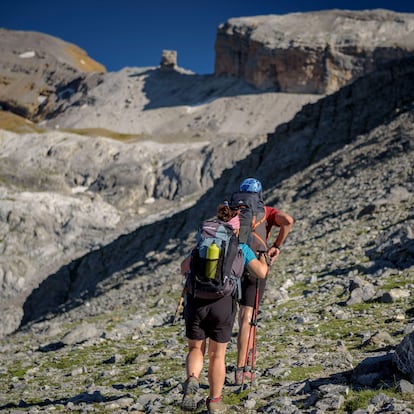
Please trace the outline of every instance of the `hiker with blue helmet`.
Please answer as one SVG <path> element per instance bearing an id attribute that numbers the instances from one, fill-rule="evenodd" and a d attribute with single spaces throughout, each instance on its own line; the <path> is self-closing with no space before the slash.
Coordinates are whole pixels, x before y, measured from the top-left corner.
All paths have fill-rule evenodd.
<path id="1" fill-rule="evenodd" d="M 226 369 L 225 360 L 227 345 L 230 340 L 237 311 L 237 298 L 231 295 L 224 296 L 214 299 L 207 299 L 193 292 L 191 285 L 187 284 L 188 288 L 184 314 L 188 344 L 188 353 L 186 359 L 186 372 L 187 378 L 183 386 L 184 393 L 180 408 L 186 411 L 193 411 L 197 409 L 199 399 L 197 395 L 199 387 L 199 379 L 204 363 L 204 357 L 207 350 L 209 362 L 208 370 L 209 396 L 206 401 L 208 414 L 226 413 L 226 407 L 222 400 L 222 390 L 224 386 Z M 255 278 L 266 278 L 268 271 L 268 266 L 264 258 L 257 259 L 256 254 L 247 246 L 239 246 L 242 256 L 239 278 L 243 271 L 246 266 Z M 223 204 L 218 206 L 217 213 L 217 218 L 220 222 L 230 225 L 237 237 L 240 226 L 240 223 L 237 210 L 233 210 L 227 205 Z M 192 268 L 191 263 L 193 255 L 189 255 L 181 264 L 181 273 L 187 275 L 187 282 L 191 277 Z"/>
<path id="2" fill-rule="evenodd" d="M 230 203 L 233 208 L 239 208 L 241 225 L 239 236 L 239 242 L 248 244 L 258 257 L 265 255 L 270 266 L 280 254 L 283 243 L 291 230 L 294 221 L 291 216 L 273 207 L 265 206 L 262 197 L 262 184 L 257 178 L 246 178 L 241 184 L 238 192 L 232 194 Z M 254 361 L 255 343 L 253 347 L 254 338 L 250 335 L 252 322 L 252 317 L 263 297 L 267 279 L 256 280 L 246 268 L 242 278 L 242 296 L 239 302 L 239 328 L 237 345 L 238 351 L 235 379 L 236 384 L 242 384 L 245 379 L 252 380 L 254 375 L 249 369 Z M 273 243 L 269 244 L 268 240 L 273 226 L 278 229 L 277 235 Z"/>

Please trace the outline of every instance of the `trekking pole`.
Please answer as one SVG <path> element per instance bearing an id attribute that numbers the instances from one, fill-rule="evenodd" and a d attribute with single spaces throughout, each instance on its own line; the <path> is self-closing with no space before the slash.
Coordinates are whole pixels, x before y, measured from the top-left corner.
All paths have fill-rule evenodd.
<path id="1" fill-rule="evenodd" d="M 186 278 L 185 283 L 183 289 L 181 293 L 178 305 L 177 305 L 175 313 L 172 321 L 172 325 L 174 325 L 177 320 L 184 303 L 184 298 L 187 291 L 187 280 Z"/>
<path id="2" fill-rule="evenodd" d="M 259 279 L 256 279 L 256 291 L 255 302 L 255 306 L 253 314 L 254 320 L 254 331 L 253 340 L 252 357 L 251 372 L 253 373 L 254 371 L 256 355 L 257 347 L 257 321 L 258 317 L 259 299 Z M 252 375 L 252 379 L 253 381 L 253 377 Z"/>

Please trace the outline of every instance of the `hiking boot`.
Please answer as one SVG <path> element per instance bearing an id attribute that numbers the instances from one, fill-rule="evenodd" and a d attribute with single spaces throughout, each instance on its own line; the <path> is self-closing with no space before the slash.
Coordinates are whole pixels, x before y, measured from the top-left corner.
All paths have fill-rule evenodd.
<path id="1" fill-rule="evenodd" d="M 235 384 L 237 385 L 241 385 L 246 382 L 251 381 L 254 379 L 254 373 L 250 372 L 252 371 L 245 370 L 246 367 L 238 367 L 235 372 Z"/>
<path id="2" fill-rule="evenodd" d="M 181 405 L 181 409 L 184 411 L 195 411 L 197 408 L 197 401 L 196 396 L 199 386 L 198 380 L 194 377 L 189 377 L 185 382 L 183 386 L 184 390 L 184 393 Z"/>
<path id="3" fill-rule="evenodd" d="M 227 408 L 223 401 L 222 400 L 222 396 L 215 398 L 207 398 L 206 402 L 207 408 L 209 414 L 218 414 L 225 413 L 227 412 Z"/>

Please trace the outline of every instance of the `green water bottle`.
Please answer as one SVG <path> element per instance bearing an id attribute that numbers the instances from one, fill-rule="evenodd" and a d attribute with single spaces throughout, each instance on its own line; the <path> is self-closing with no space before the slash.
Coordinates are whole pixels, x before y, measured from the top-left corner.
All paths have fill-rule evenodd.
<path id="1" fill-rule="evenodd" d="M 213 242 L 208 248 L 207 250 L 206 259 L 206 277 L 210 279 L 215 279 L 218 262 L 220 252 L 220 248 L 218 247 L 216 243 Z"/>

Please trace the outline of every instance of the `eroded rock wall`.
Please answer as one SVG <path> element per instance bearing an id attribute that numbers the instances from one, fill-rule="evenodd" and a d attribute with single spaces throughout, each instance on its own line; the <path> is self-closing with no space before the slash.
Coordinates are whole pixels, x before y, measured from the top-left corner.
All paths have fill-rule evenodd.
<path id="1" fill-rule="evenodd" d="M 328 94 L 377 69 L 386 62 L 414 55 L 414 14 L 405 14 L 379 10 L 356 11 L 336 10 L 316 12 L 261 16 L 230 19 L 218 28 L 215 47 L 216 53 L 215 74 L 240 77 L 259 88 L 264 89 L 273 88 L 283 92 Z"/>

